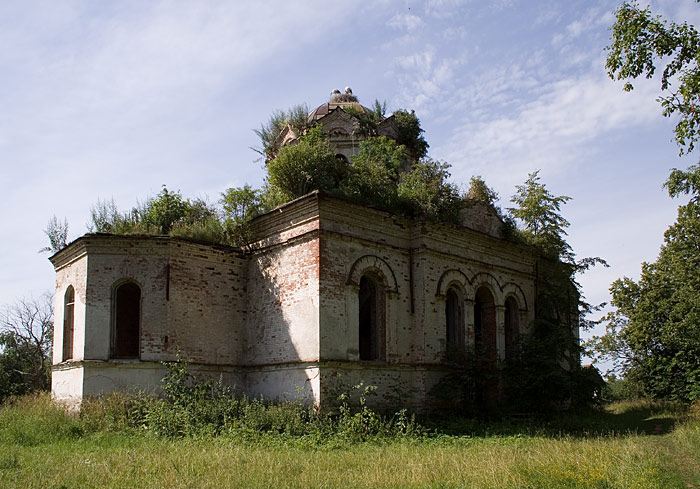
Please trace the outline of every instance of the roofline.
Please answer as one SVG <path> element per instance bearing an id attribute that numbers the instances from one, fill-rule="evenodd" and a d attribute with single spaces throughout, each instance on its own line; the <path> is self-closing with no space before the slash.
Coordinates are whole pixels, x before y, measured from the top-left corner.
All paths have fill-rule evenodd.
<path id="1" fill-rule="evenodd" d="M 171 242 L 181 242 L 195 245 L 206 246 L 224 251 L 233 252 L 237 254 L 243 254 L 239 248 L 224 244 L 218 243 L 214 243 L 181 236 L 158 235 L 140 234 L 124 234 L 104 233 L 99 232 L 95 233 L 87 233 L 77 238 L 55 253 L 47 258 L 56 267 L 56 263 L 62 261 L 63 255 L 74 252 L 79 246 L 92 239 L 102 239 L 139 240 L 145 240 Z"/>

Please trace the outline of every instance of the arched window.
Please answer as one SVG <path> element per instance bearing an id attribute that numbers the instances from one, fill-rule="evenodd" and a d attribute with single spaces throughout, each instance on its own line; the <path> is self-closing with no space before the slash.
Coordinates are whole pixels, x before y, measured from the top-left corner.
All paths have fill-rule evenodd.
<path id="1" fill-rule="evenodd" d="M 459 293 L 453 287 L 447 290 L 445 309 L 446 327 L 446 348 L 448 352 L 452 352 L 459 351 L 463 345 L 463 310 L 462 301 Z"/>
<path id="2" fill-rule="evenodd" d="M 475 332 L 475 350 L 486 364 L 495 364 L 497 359 L 497 346 L 495 301 L 492 294 L 487 287 L 481 287 L 476 291 L 474 310 Z"/>
<path id="3" fill-rule="evenodd" d="M 385 349 L 384 304 L 382 287 L 375 279 L 365 275 L 361 277 L 360 281 L 359 296 L 359 348 L 360 360 L 383 360 Z"/>
<path id="4" fill-rule="evenodd" d="M 115 300 L 113 312 L 114 316 L 113 327 L 111 355 L 112 358 L 138 358 L 140 351 L 140 317 L 141 291 L 139 286 L 132 282 L 127 282 L 118 286 L 115 291 L 114 300 Z"/>
<path id="5" fill-rule="evenodd" d="M 69 286 L 66 291 L 64 297 L 63 324 L 63 338 L 62 361 L 66 361 L 73 358 L 74 319 L 74 312 L 75 292 L 73 287 Z"/>
<path id="6" fill-rule="evenodd" d="M 519 330 L 518 306 L 515 300 L 510 296 L 505 303 L 505 327 L 504 331 L 505 337 L 506 358 L 511 358 L 516 353 Z"/>

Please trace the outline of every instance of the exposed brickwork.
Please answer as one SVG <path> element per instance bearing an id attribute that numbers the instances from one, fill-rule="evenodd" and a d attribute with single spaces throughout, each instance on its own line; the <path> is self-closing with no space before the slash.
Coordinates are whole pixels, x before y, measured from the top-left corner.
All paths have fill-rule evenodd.
<path id="1" fill-rule="evenodd" d="M 426 404 L 430 388 L 447 370 L 443 362 L 446 349 L 445 295 L 448 287 L 457 288 L 462 299 L 464 348 L 474 345 L 474 303 L 477 288 L 486 287 L 493 296 L 493 307 L 489 311 L 489 334 L 495 338 L 493 360 L 502 359 L 505 351 L 504 323 L 506 298 L 517 304 L 518 323 L 524 328 L 533 317 L 535 258 L 529 249 L 501 241 L 486 228 L 493 216 L 479 214 L 473 219 L 486 221 L 480 230 L 408 220 L 315 193 L 259 217 L 252 224 L 255 240 L 245 256 L 233 249 L 161 237 L 106 236 L 86 235 L 52 258 L 57 269 L 57 295 L 59 303 L 69 284 L 76 288 L 75 358 L 95 361 L 88 364 L 70 361 L 55 368 L 57 396 L 113 389 L 131 381 L 140 386 L 140 372 L 149 371 L 142 385 L 153 385 L 159 361 L 174 359 L 177 350 L 209 374 L 219 368 L 227 380 L 252 395 L 286 397 L 297 389 L 314 402 L 328 402 L 338 377 L 379 385 L 383 397 L 405 390 L 414 405 Z M 142 289 L 140 368 L 109 360 L 114 286 L 125 280 L 136 282 Z M 379 311 L 385 334 L 383 361 L 359 361 L 359 279 L 366 273 L 380 284 L 383 305 Z M 60 361 L 59 345 L 54 353 L 55 364 Z M 56 332 L 54 344 L 61 345 L 61 334 Z M 62 319 L 57 302 L 56 324 Z M 101 364 L 106 380 L 100 385 Z"/>
<path id="2" fill-rule="evenodd" d="M 247 331 L 248 345 L 246 352 L 247 364 L 256 365 L 318 360 L 318 302 L 319 246 L 318 237 L 311 235 L 284 246 L 279 246 L 256 253 L 250 258 L 248 280 L 249 319 Z"/>

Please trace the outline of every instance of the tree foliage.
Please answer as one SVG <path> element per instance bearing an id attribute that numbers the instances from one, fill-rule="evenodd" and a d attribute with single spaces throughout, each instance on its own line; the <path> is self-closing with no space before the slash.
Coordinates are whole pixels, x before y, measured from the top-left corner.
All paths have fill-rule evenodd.
<path id="1" fill-rule="evenodd" d="M 48 390 L 50 386 L 50 359 L 53 330 L 53 308 L 51 295 L 47 293 L 36 299 L 20 299 L 10 305 L 5 306 L 0 312 L 0 403 L 6 396 L 23 394 L 37 390 Z"/>
<path id="2" fill-rule="evenodd" d="M 700 204 L 696 193 L 688 204 L 679 207 L 677 221 L 666 231 L 664 243 L 655 262 L 642 264 L 641 278 L 638 282 L 626 277 L 617 280 L 611 285 L 612 304 L 616 309 L 606 317 L 606 334 L 593 339 L 592 345 L 599 354 L 616 362 L 616 366 L 648 396 L 689 401 L 700 399 L 700 273 Z M 675 192 L 678 187 L 691 189 L 691 182 L 680 180 L 670 186 Z"/>
<path id="3" fill-rule="evenodd" d="M 397 189 L 398 195 L 411 216 L 426 218 L 430 220 L 457 223 L 460 206 L 462 199 L 458 187 L 448 181 L 450 174 L 449 170 L 450 164 L 425 158 L 414 164 L 409 172 L 405 173 Z"/>
<path id="4" fill-rule="evenodd" d="M 616 13 L 616 20 L 612 27 L 611 45 L 607 47 L 608 52 L 606 67 L 611 78 L 621 80 L 627 80 L 624 87 L 627 91 L 634 89 L 631 80 L 643 75 L 647 78 L 654 77 L 658 65 L 663 66 L 661 77 L 661 87 L 662 95 L 658 99 L 662 106 L 664 116 L 679 115 L 679 121 L 675 128 L 675 139 L 680 148 L 681 153 L 692 151 L 699 136 L 698 130 L 700 126 L 700 69 L 698 65 L 700 58 L 700 37 L 695 27 L 687 23 L 677 24 L 652 14 L 649 8 L 640 8 L 637 3 L 623 3 Z"/>
<path id="5" fill-rule="evenodd" d="M 348 172 L 348 161 L 337 157 L 331 148 L 320 127 L 314 126 L 308 132 L 300 137 L 297 144 L 287 145 L 280 149 L 277 155 L 267 166 L 267 182 L 270 190 L 279 201 L 278 205 L 302 196 L 314 190 L 319 190 L 333 193 L 337 191 L 339 185 Z"/>
<path id="6" fill-rule="evenodd" d="M 414 161 L 424 158 L 427 154 L 429 146 L 423 135 L 424 131 L 420 125 L 420 121 L 413 111 L 408 111 L 400 109 L 393 113 L 398 129 L 397 143 L 406 147 L 407 152 Z"/>
<path id="7" fill-rule="evenodd" d="M 99 200 L 91 209 L 91 221 L 88 225 L 88 230 L 92 232 L 118 234 L 157 234 L 187 237 L 204 241 L 223 242 L 224 238 L 224 230 L 223 225 L 219 218 L 217 210 L 203 199 L 189 199 L 183 198 L 180 192 L 172 192 L 164 185 L 161 191 L 155 196 L 147 199 L 145 203 L 139 205 L 126 212 L 120 212 L 113 199 L 107 200 Z"/>
<path id="8" fill-rule="evenodd" d="M 672 198 L 689 194 L 689 203 L 679 207 L 677 221 L 666 231 L 664 244 L 655 263 L 643 263 L 639 282 L 626 277 L 617 280 L 611 285 L 613 311 L 606 316 L 606 332 L 589 343 L 600 356 L 612 359 L 628 381 L 647 396 L 688 401 L 700 399 L 700 286 L 698 275 L 700 268 L 700 166 L 692 165 L 686 171 L 674 169 L 664 184 Z M 662 66 L 660 102 L 665 116 L 677 115 L 678 122 L 673 132 L 681 154 L 693 151 L 699 136 L 698 99 L 700 95 L 700 37 L 696 29 L 687 23 L 679 24 L 667 21 L 634 3 L 625 3 L 617 10 L 606 66 L 612 79 L 627 80 L 625 90 L 634 89 L 630 81 L 643 75 L 647 78 L 654 77 L 658 65 Z"/>
<path id="9" fill-rule="evenodd" d="M 250 220 L 260 214 L 264 208 L 264 204 L 262 200 L 262 191 L 254 188 L 247 184 L 242 187 L 236 188 L 229 188 L 226 192 L 222 193 L 221 203 L 223 208 L 223 214 L 224 226 L 226 230 L 228 243 L 238 246 L 246 246 L 252 239 L 250 227 Z"/>
<path id="10" fill-rule="evenodd" d="M 190 209 L 190 202 L 184 200 L 179 192 L 170 192 L 165 185 L 155 198 L 152 198 L 147 201 L 141 216 L 141 222 L 146 226 L 155 228 L 159 234 L 167 234 L 172 230 L 175 225 L 184 221 Z"/>
<path id="11" fill-rule="evenodd" d="M 499 198 L 497 193 L 493 189 L 488 186 L 481 176 L 472 176 L 470 179 L 470 185 L 466 196 L 470 199 L 487 204 L 492 207 L 495 207 Z"/>
<path id="12" fill-rule="evenodd" d="M 509 210 L 523 225 L 523 232 L 530 243 L 540 248 L 545 254 L 554 259 L 561 259 L 568 262 L 572 262 L 572 250 L 564 238 L 567 234 L 565 229 L 569 226 L 569 222 L 560 214 L 561 206 L 571 199 L 567 196 L 555 196 L 548 190 L 544 184 L 540 183 L 539 170 L 529 174 L 526 183 L 516 186 L 517 192 L 510 200 L 518 206 Z"/>
<path id="13" fill-rule="evenodd" d="M 274 111 L 267 123 L 261 124 L 261 128 L 254 131 L 260 139 L 262 148 L 253 148 L 253 150 L 260 154 L 268 161 L 274 158 L 281 146 L 281 134 L 288 126 L 297 134 L 302 134 L 309 127 L 308 116 L 308 107 L 305 105 L 297 105 L 285 111 L 281 110 Z"/>
<path id="14" fill-rule="evenodd" d="M 354 156 L 346 178 L 342 183 L 341 190 L 343 195 L 354 201 L 388 210 L 396 209 L 398 204 L 398 197 L 397 188 L 406 156 L 404 148 L 397 145 L 395 141 L 382 137 L 370 137 L 360 142 L 359 153 Z"/>
<path id="15" fill-rule="evenodd" d="M 40 252 L 48 252 L 55 253 L 66 247 L 67 243 L 67 238 L 69 226 L 67 221 L 65 218 L 62 222 L 54 215 L 49 221 L 44 231 L 49 240 L 49 246 L 41 249 Z"/>
<path id="16" fill-rule="evenodd" d="M 523 240 L 537 248 L 541 253 L 536 270 L 535 319 L 527 334 L 520 338 L 520 353 L 508 362 L 507 382 L 517 398 L 514 402 L 526 410 L 548 410 L 560 408 L 568 403 L 579 406 L 599 400 L 603 384 L 602 379 L 595 369 L 585 369 L 580 366 L 581 347 L 578 336 L 579 329 L 589 326 L 584 316 L 596 308 L 586 302 L 576 276 L 596 264 L 608 265 L 598 257 L 576 260 L 574 252 L 566 240 L 569 223 L 561 214 L 561 208 L 571 197 L 553 195 L 540 180 L 539 170 L 529 174 L 524 184 L 516 186 L 516 193 L 510 200 L 517 206 L 509 209 L 512 216 L 518 219 L 521 225 L 520 235 Z"/>

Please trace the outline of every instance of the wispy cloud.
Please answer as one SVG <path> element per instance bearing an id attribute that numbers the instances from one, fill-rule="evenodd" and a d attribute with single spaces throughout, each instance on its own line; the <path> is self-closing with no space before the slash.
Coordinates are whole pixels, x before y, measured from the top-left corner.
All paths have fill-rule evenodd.
<path id="1" fill-rule="evenodd" d="M 0 212 L 3 228 L 0 241 L 21 251 L 21 256 L 4 251 L 0 266 L 5 272 L 0 283 L 0 291 L 23 290 L 16 277 L 30 276 L 39 270 L 51 270 L 42 258 L 37 261 L 36 250 L 44 240 L 41 231 L 52 214 L 69 217 L 72 238 L 84 232 L 84 220 L 97 197 L 115 197 L 120 206 L 128 206 L 156 191 L 163 182 L 190 195 L 203 191 L 203 181 L 247 179 L 246 174 L 260 171 L 251 162 L 245 139 L 254 125 L 245 121 L 247 96 L 231 97 L 237 89 L 261 84 L 250 82 L 270 75 L 269 67 L 313 49 L 321 40 L 346 31 L 348 8 L 356 14 L 370 8 L 354 2 L 331 4 L 319 1 L 292 5 L 288 2 L 194 2 L 174 1 L 99 3 L 80 1 L 56 2 L 0 2 L 0 151 L 3 174 L 0 182 L 3 198 L 22 207 L 6 206 Z M 243 156 L 233 157 L 232 147 L 240 147 Z"/>
<path id="2" fill-rule="evenodd" d="M 418 16 L 413 14 L 407 13 L 403 13 L 394 15 L 387 23 L 388 26 L 397 29 L 409 31 L 413 31 L 424 26 L 425 24 L 422 19 Z"/>
<path id="3" fill-rule="evenodd" d="M 539 95 L 527 102 L 509 106 L 508 111 L 489 112 L 482 111 L 475 117 L 469 117 L 455 129 L 446 147 L 445 156 L 454 166 L 456 175 L 462 178 L 469 177 L 464 172 L 472 174 L 493 174 L 497 184 L 509 188 L 534 168 L 548 169 L 553 173 L 565 172 L 570 164 L 581 160 L 581 155 L 591 141 L 606 132 L 642 125 L 658 118 L 658 107 L 654 101 L 653 88 L 647 83 L 631 94 L 621 92 L 620 87 L 602 75 L 563 79 L 541 87 Z"/>

